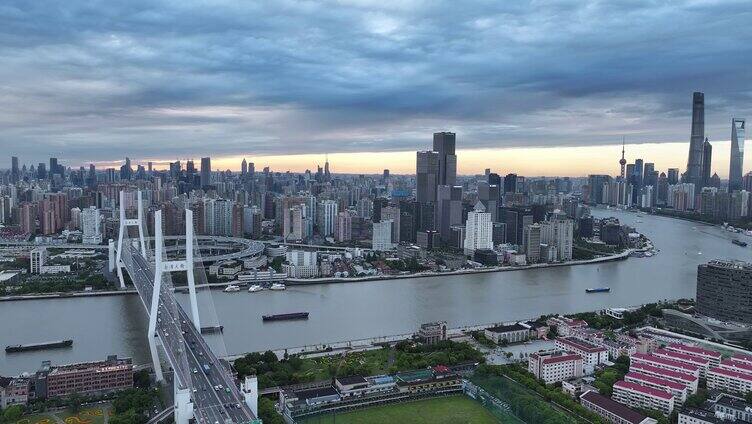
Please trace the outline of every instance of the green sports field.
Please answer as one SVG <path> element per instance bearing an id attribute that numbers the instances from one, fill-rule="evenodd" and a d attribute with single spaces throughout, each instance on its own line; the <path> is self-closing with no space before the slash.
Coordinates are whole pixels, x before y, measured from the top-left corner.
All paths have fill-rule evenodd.
<path id="1" fill-rule="evenodd" d="M 509 420 L 499 421 L 479 403 L 463 395 L 431 399 L 412 402 L 380 406 L 333 415 L 318 416 L 298 421 L 303 424 L 372 424 L 395 423 L 428 424 L 458 424 L 462 423 L 477 424 L 520 423 L 511 416 Z"/>

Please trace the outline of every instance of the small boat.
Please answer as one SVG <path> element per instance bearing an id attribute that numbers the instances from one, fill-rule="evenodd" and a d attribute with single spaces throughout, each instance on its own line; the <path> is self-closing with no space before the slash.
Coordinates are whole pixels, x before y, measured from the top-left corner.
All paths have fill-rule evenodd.
<path id="1" fill-rule="evenodd" d="M 235 292 L 240 291 L 240 287 L 236 285 L 229 285 L 222 291 L 227 292 Z"/>
<path id="2" fill-rule="evenodd" d="M 256 292 L 264 290 L 264 289 L 262 286 L 258 285 L 251 285 L 248 290 L 248 292 Z"/>
<path id="3" fill-rule="evenodd" d="M 40 350 L 71 347 L 73 343 L 73 339 L 68 339 L 66 340 L 54 341 L 21 345 L 10 345 L 5 347 L 5 351 L 9 353 L 28 351 Z"/>
<path id="4" fill-rule="evenodd" d="M 746 247 L 748 244 L 747 242 L 741 241 L 737 239 L 733 239 L 732 242 L 734 244 L 742 247 Z"/>
<path id="5" fill-rule="evenodd" d="M 280 283 L 275 283 L 271 285 L 270 290 L 274 290 L 276 291 L 285 290 L 286 288 L 286 286 L 284 284 Z"/>
<path id="6" fill-rule="evenodd" d="M 310 313 L 306 312 L 295 312 L 297 313 L 292 313 L 269 315 L 263 315 L 262 318 L 263 321 L 269 321 L 290 320 L 302 320 L 300 319 L 307 320 Z"/>
<path id="7" fill-rule="evenodd" d="M 610 287 L 602 287 L 598 288 L 588 288 L 585 290 L 587 294 L 588 293 L 595 293 L 610 292 Z"/>

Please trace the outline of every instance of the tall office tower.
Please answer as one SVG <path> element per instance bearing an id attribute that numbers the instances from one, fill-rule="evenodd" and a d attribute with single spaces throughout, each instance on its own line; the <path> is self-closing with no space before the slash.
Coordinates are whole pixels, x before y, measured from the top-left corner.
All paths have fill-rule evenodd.
<path id="1" fill-rule="evenodd" d="M 691 134 L 688 159 L 686 172 L 683 176 L 683 183 L 691 183 L 700 188 L 703 184 L 703 180 L 702 176 L 703 168 L 703 143 L 705 139 L 704 120 L 704 94 L 701 92 L 693 92 L 692 120 Z"/>
<path id="2" fill-rule="evenodd" d="M 101 244 L 102 240 L 102 233 L 100 223 L 100 210 L 93 206 L 92 207 L 86 208 L 81 211 L 81 229 L 83 234 L 82 241 L 85 244 Z"/>
<path id="3" fill-rule="evenodd" d="M 241 163 L 241 176 L 245 177 L 247 175 L 248 169 L 248 165 L 246 159 L 244 158 Z"/>
<path id="4" fill-rule="evenodd" d="M 432 203 L 436 201 L 437 188 L 439 184 L 439 153 L 434 151 L 417 151 L 416 178 L 416 200 L 420 203 L 424 204 L 428 203 Z"/>
<path id="5" fill-rule="evenodd" d="M 504 190 L 504 194 L 509 193 L 515 193 L 517 190 L 517 174 L 511 173 L 505 176 L 504 179 L 503 186 Z"/>
<path id="6" fill-rule="evenodd" d="M 393 224 L 392 225 L 392 234 L 391 238 L 392 242 L 396 244 L 400 243 L 401 239 L 401 235 L 400 231 L 401 225 L 401 211 L 399 207 L 393 206 L 388 206 L 381 209 L 381 220 L 391 220 Z"/>
<path id="7" fill-rule="evenodd" d="M 745 137 L 745 119 L 732 118 L 731 151 L 730 156 L 729 179 L 729 189 L 730 191 L 742 189 L 743 160 Z"/>
<path id="8" fill-rule="evenodd" d="M 711 175 L 712 153 L 712 146 L 706 137 L 703 143 L 702 169 L 702 182 L 701 186 L 706 186 L 710 185 L 711 181 Z"/>
<path id="9" fill-rule="evenodd" d="M 329 236 L 334 235 L 336 219 L 338 212 L 338 203 L 333 200 L 324 200 L 319 202 L 317 206 L 316 220 L 319 233 L 324 236 Z"/>
<path id="10" fill-rule="evenodd" d="M 383 221 L 373 223 L 372 238 L 372 249 L 375 251 L 383 251 L 392 250 L 394 246 L 391 239 L 393 222 L 390 220 L 381 220 Z"/>
<path id="11" fill-rule="evenodd" d="M 677 168 L 669 168 L 668 171 L 667 176 L 668 184 L 673 185 L 677 184 L 679 181 L 679 169 Z"/>
<path id="12" fill-rule="evenodd" d="M 465 255 L 473 255 L 476 250 L 488 250 L 493 249 L 493 228 L 490 213 L 486 212 L 485 206 L 480 201 L 475 204 L 474 210 L 468 213 L 465 228 L 464 251 Z"/>
<path id="13" fill-rule="evenodd" d="M 478 196 L 480 201 L 484 206 L 485 210 L 490 214 L 492 222 L 499 222 L 499 215 L 498 213 L 499 203 L 501 196 L 499 186 L 494 184 L 492 185 L 484 181 L 482 181 L 477 184 L 478 190 Z"/>
<path id="14" fill-rule="evenodd" d="M 433 151 L 438 152 L 439 156 L 439 176 L 438 185 L 444 185 L 453 186 L 456 182 L 456 176 L 457 158 L 455 152 L 455 145 L 456 137 L 455 133 L 447 132 L 433 133 Z"/>
<path id="15" fill-rule="evenodd" d="M 326 157 L 324 169 L 324 181 L 328 181 L 327 182 L 331 180 L 330 169 L 329 163 L 328 160 L 328 155 L 327 153 Z"/>
<path id="16" fill-rule="evenodd" d="M 204 188 L 211 185 L 211 161 L 210 157 L 201 157 L 200 179 L 200 183 L 202 188 Z"/>
<path id="17" fill-rule="evenodd" d="M 668 185 L 669 185 L 667 177 L 665 173 L 661 172 L 657 182 L 657 188 L 656 197 L 657 203 L 661 205 L 665 205 L 667 200 L 668 190 Z"/>
<path id="18" fill-rule="evenodd" d="M 654 163 L 649 162 L 644 164 L 643 177 L 643 184 L 644 186 L 651 185 L 655 185 L 656 181 L 653 181 L 653 175 L 655 166 Z"/>
<path id="19" fill-rule="evenodd" d="M 57 158 L 51 157 L 49 160 L 49 178 L 52 179 L 55 174 L 59 174 L 60 173 L 58 167 L 58 162 Z"/>
<path id="20" fill-rule="evenodd" d="M 503 182 L 502 178 L 499 174 L 495 173 L 490 173 L 488 176 L 487 180 L 489 185 L 495 185 L 497 186 L 501 189 L 499 190 L 503 189 Z"/>
<path id="21" fill-rule="evenodd" d="M 557 217 L 545 222 L 541 226 L 541 242 L 551 247 L 555 248 L 557 260 L 566 261 L 571 260 L 573 255 L 573 232 L 574 224 L 573 220 L 561 217 Z"/>
<path id="22" fill-rule="evenodd" d="M 344 242 L 352 240 L 352 214 L 348 211 L 338 212 L 336 224 L 335 239 L 338 242 Z"/>
<path id="23" fill-rule="evenodd" d="M 640 187 L 643 185 L 643 167 L 644 169 L 643 160 L 641 159 L 636 159 L 634 165 L 634 177 L 633 184 Z"/>
<path id="24" fill-rule="evenodd" d="M 620 175 L 624 180 L 625 176 L 625 167 L 627 160 L 626 162 L 625 155 L 625 139 L 623 138 L 621 159 L 619 160 L 620 168 Z"/>
<path id="25" fill-rule="evenodd" d="M 525 239 L 523 245 L 528 263 L 536 263 L 540 261 L 541 228 L 539 224 L 536 223 L 525 226 L 523 233 L 524 234 L 523 238 Z"/>
<path id="26" fill-rule="evenodd" d="M 705 264 L 698 265 L 697 274 L 697 287 L 696 292 L 697 310 L 700 314 L 726 322 L 730 321 L 741 323 L 752 324 L 752 263 L 747 263 L 735 261 L 721 261 L 715 260 Z"/>
<path id="27" fill-rule="evenodd" d="M 37 178 L 40 179 L 45 179 L 47 178 L 47 174 L 46 165 L 45 163 L 39 163 L 37 167 Z"/>
<path id="28" fill-rule="evenodd" d="M 455 186 L 439 185 L 437 192 L 437 196 L 435 218 L 436 228 L 442 241 L 449 242 L 451 235 L 451 226 L 462 225 L 462 186 Z"/>
<path id="29" fill-rule="evenodd" d="M 11 178 L 10 182 L 15 183 L 19 181 L 20 174 L 19 167 L 19 162 L 18 157 L 13 156 L 11 159 L 12 160 L 11 169 Z"/>

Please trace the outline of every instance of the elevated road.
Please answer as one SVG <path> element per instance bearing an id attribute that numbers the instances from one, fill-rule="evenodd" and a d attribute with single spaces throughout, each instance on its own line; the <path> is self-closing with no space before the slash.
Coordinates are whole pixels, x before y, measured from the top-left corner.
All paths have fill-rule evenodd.
<path id="1" fill-rule="evenodd" d="M 161 342 L 169 362 L 174 371 L 177 387 L 189 390 L 196 422 L 206 424 L 251 423 L 255 418 L 249 407 L 247 406 L 228 366 L 217 358 L 208 345 L 187 314 L 176 300 L 171 289 L 161 284 L 156 333 Z M 148 313 L 154 287 L 155 266 L 142 256 L 138 249 L 129 243 L 122 260 L 126 270 L 130 276 Z"/>

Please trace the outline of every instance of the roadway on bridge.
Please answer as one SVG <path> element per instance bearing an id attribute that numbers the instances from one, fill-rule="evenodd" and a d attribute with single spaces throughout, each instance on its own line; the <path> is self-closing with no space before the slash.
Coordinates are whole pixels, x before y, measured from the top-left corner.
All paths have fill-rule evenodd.
<path id="1" fill-rule="evenodd" d="M 177 302 L 173 294 L 166 286 L 162 284 L 158 312 L 157 332 L 179 383 L 179 387 L 189 388 L 194 404 L 194 413 L 196 421 L 203 424 L 246 423 L 253 421 L 253 414 L 245 403 L 230 370 L 217 358 L 183 309 Z M 148 311 L 154 284 L 154 266 L 145 259 L 136 248 L 131 245 L 129 251 L 131 260 L 123 261 Z"/>

